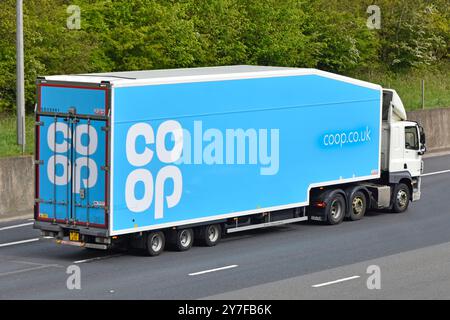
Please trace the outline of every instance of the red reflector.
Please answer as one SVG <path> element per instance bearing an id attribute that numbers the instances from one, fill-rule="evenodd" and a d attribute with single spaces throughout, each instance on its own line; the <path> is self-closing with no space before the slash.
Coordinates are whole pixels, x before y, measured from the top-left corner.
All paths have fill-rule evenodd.
<path id="1" fill-rule="evenodd" d="M 320 201 L 319 201 L 315 203 L 315 206 L 319 208 L 325 208 L 326 206 L 326 202 Z"/>

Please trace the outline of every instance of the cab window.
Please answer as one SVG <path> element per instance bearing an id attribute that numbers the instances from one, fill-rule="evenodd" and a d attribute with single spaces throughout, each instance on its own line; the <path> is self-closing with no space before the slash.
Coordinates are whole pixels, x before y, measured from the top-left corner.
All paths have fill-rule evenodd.
<path id="1" fill-rule="evenodd" d="M 414 150 L 418 150 L 419 148 L 418 135 L 417 128 L 413 126 L 409 127 L 406 127 L 405 130 L 405 148 L 407 149 Z"/>

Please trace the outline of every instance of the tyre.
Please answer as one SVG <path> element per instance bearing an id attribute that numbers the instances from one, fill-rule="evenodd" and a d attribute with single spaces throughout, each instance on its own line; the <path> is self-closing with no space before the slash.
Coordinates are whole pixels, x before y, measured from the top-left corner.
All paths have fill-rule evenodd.
<path id="1" fill-rule="evenodd" d="M 344 197 L 340 194 L 334 194 L 330 199 L 327 204 L 325 211 L 327 222 L 328 224 L 333 225 L 341 223 L 343 221 L 345 214 L 345 201 Z"/>
<path id="2" fill-rule="evenodd" d="M 410 190 L 408 186 L 406 184 L 400 183 L 394 188 L 393 196 L 393 200 L 392 211 L 395 213 L 401 213 L 406 211 L 409 205 L 410 199 Z"/>
<path id="3" fill-rule="evenodd" d="M 221 237 L 221 226 L 218 224 L 211 224 L 213 225 L 209 225 L 201 227 L 199 231 L 199 237 L 198 239 L 201 245 L 210 247 L 214 246 L 220 241 Z"/>
<path id="4" fill-rule="evenodd" d="M 165 245 L 165 237 L 163 232 L 159 231 L 154 231 L 156 232 L 149 232 L 147 236 L 146 245 L 146 251 L 149 256 L 156 256 L 160 254 L 161 254 L 164 249 Z"/>
<path id="5" fill-rule="evenodd" d="M 176 230 L 174 235 L 173 244 L 176 250 L 179 251 L 185 251 L 189 250 L 192 246 L 194 241 L 194 234 L 192 229 L 188 228 L 189 229 L 184 229 Z"/>
<path id="6" fill-rule="evenodd" d="M 352 222 L 353 221 L 359 220 L 363 218 L 366 212 L 367 208 L 367 199 L 365 195 L 362 191 L 358 191 L 354 193 L 350 199 L 349 218 Z"/>

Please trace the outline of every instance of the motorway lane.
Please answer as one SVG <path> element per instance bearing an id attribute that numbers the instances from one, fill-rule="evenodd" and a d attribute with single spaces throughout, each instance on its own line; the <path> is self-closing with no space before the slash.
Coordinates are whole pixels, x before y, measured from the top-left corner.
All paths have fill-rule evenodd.
<path id="1" fill-rule="evenodd" d="M 33 230 L 31 224 L 29 224 L 33 222 L 27 219 L 23 219 L 21 220 L 9 221 L 5 223 L 0 223 L 0 244 L 23 240 L 26 239 L 39 237 L 40 233 L 38 230 Z M 28 225 L 24 227 L 18 227 L 21 225 Z"/>
<path id="2" fill-rule="evenodd" d="M 449 275 L 450 265 L 450 242 L 438 245 L 432 246 L 383 257 L 377 259 L 331 269 L 315 273 L 294 277 L 284 280 L 263 284 L 204 298 L 209 300 L 214 299 L 255 299 L 259 300 L 272 299 L 363 299 L 450 299 L 450 279 Z M 368 289 L 367 282 L 370 286 L 373 282 L 368 278 L 375 272 L 368 266 L 378 266 L 380 271 L 379 291 L 375 288 Z M 328 281 L 324 283 L 324 279 L 337 279 L 334 281 Z"/>
<path id="3" fill-rule="evenodd" d="M 450 243 L 450 211 L 448 204 L 450 185 L 450 173 L 423 177 L 423 197 L 421 201 L 413 203 L 406 214 L 395 214 L 372 212 L 362 221 L 345 223 L 336 226 L 302 223 L 268 229 L 242 233 L 227 237 L 215 248 L 195 247 L 187 253 L 167 252 L 156 258 L 146 257 L 139 252 L 132 252 L 111 256 L 112 252 L 99 252 L 57 245 L 46 240 L 0 248 L 0 298 L 54 299 L 179 299 L 202 298 L 224 294 L 224 298 L 246 298 L 240 290 L 248 288 L 248 299 L 257 292 L 276 283 L 277 292 L 291 293 L 288 283 L 311 278 L 318 283 L 332 280 L 349 275 L 375 261 L 388 263 L 390 258 L 404 254 L 411 255 L 410 261 L 420 261 L 429 248 Z M 321 298 L 337 298 L 336 292 L 342 291 L 344 297 L 365 298 L 369 297 L 362 278 L 333 285 L 333 290 L 321 290 Z M 418 279 L 425 279 L 423 273 L 402 264 L 406 273 L 413 275 L 406 279 L 402 278 L 397 269 L 387 268 L 382 270 L 382 277 L 389 280 L 390 288 L 401 288 L 416 287 Z M 77 261 L 99 257 L 104 258 L 77 264 L 81 267 L 82 290 L 67 290 L 66 285 L 66 267 Z M 38 233 L 29 226 L 0 231 L 0 244 L 37 237 Z M 426 158 L 425 171 L 430 172 L 450 169 L 450 156 Z M 299 294 L 293 294 L 292 298 L 317 298 L 317 289 L 306 286 Z M 432 278 L 434 270 L 430 267 L 431 279 L 450 278 L 450 269 L 440 270 Z M 188 274 L 232 265 L 238 265 L 233 268 L 192 276 Z M 417 290 L 409 296 L 428 298 L 430 292 Z M 18 221 L 0 224 L 0 228 L 28 222 Z M 448 296 L 450 289 L 449 285 L 447 291 L 442 287 L 441 297 Z M 274 294 L 264 298 L 274 298 L 281 297 Z M 353 286 L 361 284 L 356 290 Z M 395 294 L 386 296 L 396 298 Z"/>
<path id="4" fill-rule="evenodd" d="M 444 156 L 431 157 L 425 158 L 424 161 L 425 162 L 424 169 L 424 173 L 436 172 L 442 170 L 449 170 L 450 168 L 450 156 L 448 155 L 442 155 Z"/>

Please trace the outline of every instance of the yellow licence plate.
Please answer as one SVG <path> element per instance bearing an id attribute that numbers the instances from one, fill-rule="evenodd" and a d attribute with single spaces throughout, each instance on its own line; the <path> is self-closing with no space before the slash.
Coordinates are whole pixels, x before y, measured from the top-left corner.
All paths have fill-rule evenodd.
<path id="1" fill-rule="evenodd" d="M 72 241 L 80 241 L 80 237 L 79 232 L 75 231 L 70 231 L 69 236 L 69 240 Z"/>

